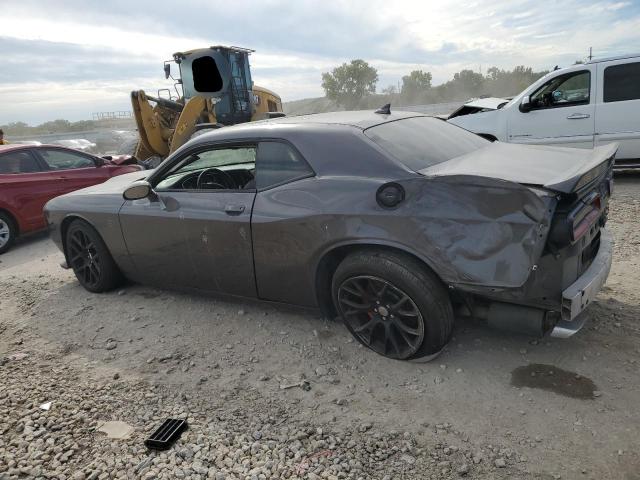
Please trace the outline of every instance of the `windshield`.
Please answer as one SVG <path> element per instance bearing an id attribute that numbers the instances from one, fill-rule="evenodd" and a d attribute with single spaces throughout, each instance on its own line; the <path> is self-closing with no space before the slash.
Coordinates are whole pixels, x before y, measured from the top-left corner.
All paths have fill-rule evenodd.
<path id="1" fill-rule="evenodd" d="M 423 116 L 408 118 L 382 124 L 367 129 L 363 132 L 372 140 L 411 170 L 418 171 L 466 154 L 488 145 L 490 142 L 468 131 L 436 118 Z"/>

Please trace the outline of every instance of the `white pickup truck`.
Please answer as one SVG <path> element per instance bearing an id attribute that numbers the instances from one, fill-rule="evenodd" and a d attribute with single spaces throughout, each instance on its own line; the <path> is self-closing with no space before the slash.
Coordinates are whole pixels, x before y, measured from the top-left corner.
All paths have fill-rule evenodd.
<path id="1" fill-rule="evenodd" d="M 590 148 L 614 142 L 619 144 L 615 167 L 620 168 L 640 168 L 640 54 L 592 60 L 563 69 L 554 70 L 540 79 L 510 101 L 496 98 L 482 99 L 464 105 L 449 116 L 447 121 L 490 139 L 513 143 L 542 144 L 571 147 Z"/>

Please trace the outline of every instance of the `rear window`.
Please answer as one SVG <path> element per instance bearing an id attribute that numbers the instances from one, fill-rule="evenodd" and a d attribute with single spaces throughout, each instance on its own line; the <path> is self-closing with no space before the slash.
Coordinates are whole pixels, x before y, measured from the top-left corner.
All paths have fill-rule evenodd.
<path id="1" fill-rule="evenodd" d="M 466 154 L 488 145 L 490 142 L 470 132 L 441 120 L 431 117 L 413 117 L 382 124 L 366 129 L 365 134 L 377 144 L 410 169 L 418 171 Z"/>
<path id="2" fill-rule="evenodd" d="M 606 67 L 604 71 L 604 102 L 614 102 L 640 99 L 640 63 L 630 63 Z"/>

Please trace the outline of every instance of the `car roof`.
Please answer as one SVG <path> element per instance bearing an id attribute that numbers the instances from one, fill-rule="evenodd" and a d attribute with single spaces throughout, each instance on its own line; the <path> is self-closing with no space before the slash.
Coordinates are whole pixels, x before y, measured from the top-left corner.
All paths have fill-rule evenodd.
<path id="1" fill-rule="evenodd" d="M 423 113 L 403 111 L 393 111 L 389 114 L 377 114 L 372 110 L 365 111 L 343 111 L 275 118 L 238 124 L 209 131 L 195 138 L 181 147 L 176 152 L 180 152 L 186 147 L 211 141 L 242 140 L 249 138 L 267 138 L 277 136 L 281 138 L 290 139 L 301 131 L 320 133 L 336 132 L 342 129 L 344 134 L 349 130 L 361 131 L 374 126 L 408 118 L 421 117 L 435 118 Z"/>
<path id="2" fill-rule="evenodd" d="M 640 57 L 640 53 L 635 53 L 633 54 L 626 54 L 614 56 L 599 58 L 594 58 L 585 63 L 590 64 L 599 63 L 618 60 L 633 58 Z"/>
<path id="3" fill-rule="evenodd" d="M 252 122 L 253 124 L 258 123 L 289 124 L 314 124 L 345 125 L 365 129 L 377 125 L 401 119 L 419 116 L 427 116 L 423 113 L 403 111 L 395 111 L 391 108 L 391 114 L 383 114 L 375 113 L 374 110 L 345 111 L 332 112 L 280 117 L 259 122 Z"/>
<path id="4" fill-rule="evenodd" d="M 3 145 L 0 145 L 0 153 L 2 153 L 13 150 L 32 147 L 32 145 L 20 144 L 7 144 Z"/>
<path id="5" fill-rule="evenodd" d="M 81 152 L 75 149 L 61 145 L 51 144 L 41 144 L 35 145 L 31 144 L 9 143 L 10 144 L 0 145 L 0 153 L 4 153 L 8 151 L 20 149 L 24 149 L 33 148 L 37 149 L 45 147 L 48 148 L 55 148 L 76 151 L 87 154 L 87 152 Z"/>

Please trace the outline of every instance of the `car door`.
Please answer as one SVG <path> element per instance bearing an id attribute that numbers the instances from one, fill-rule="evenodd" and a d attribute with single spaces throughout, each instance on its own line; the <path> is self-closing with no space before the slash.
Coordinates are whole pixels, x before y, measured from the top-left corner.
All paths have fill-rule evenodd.
<path id="1" fill-rule="evenodd" d="M 281 140 L 260 141 L 256 167 L 256 184 L 258 189 L 252 215 L 252 232 L 256 281 L 259 297 L 266 300 L 311 306 L 315 305 L 314 278 L 310 278 L 308 260 L 312 246 L 327 232 L 317 230 L 317 224 L 308 220 L 322 214 L 323 204 L 314 190 L 318 187 L 314 171 L 293 145 Z"/>
<path id="2" fill-rule="evenodd" d="M 120 220 L 127 248 L 141 280 L 164 286 L 197 289 L 250 297 L 256 296 L 250 223 L 252 209 L 256 190 L 249 183 L 254 176 L 256 145 L 209 145 L 190 149 L 150 179 L 155 191 L 149 198 L 125 202 L 120 211 Z M 232 173 L 238 182 L 231 184 L 225 182 Z"/>
<path id="3" fill-rule="evenodd" d="M 569 147 L 593 148 L 595 119 L 595 100 L 596 82 L 594 66 L 584 66 L 586 68 L 554 76 L 530 94 L 530 110 L 519 108 L 510 109 L 508 124 L 508 137 L 510 142 L 529 144 L 548 144 Z"/>
<path id="4" fill-rule="evenodd" d="M 29 148 L 8 151 L 0 155 L 0 204 L 5 203 L 9 209 L 17 215 L 21 230 L 34 230 L 46 226 L 43 214 L 43 207 L 46 202 L 55 195 L 59 179 L 44 171 L 37 158 Z"/>
<path id="5" fill-rule="evenodd" d="M 107 169 L 96 163 L 93 157 L 67 149 L 52 147 L 42 147 L 35 150 L 49 170 L 57 175 L 62 180 L 59 184 L 59 195 L 104 182 L 109 178 L 109 173 Z"/>
<path id="6" fill-rule="evenodd" d="M 640 61 L 636 59 L 624 59 L 598 64 L 598 85 L 603 85 L 598 90 L 596 108 L 595 145 L 602 145 L 616 141 L 620 145 L 616 157 L 616 161 L 636 159 L 636 165 L 640 160 Z"/>

